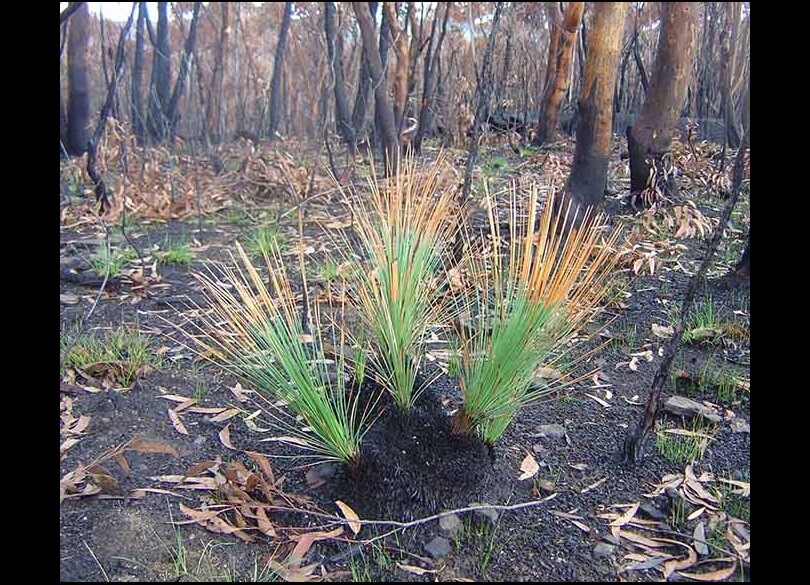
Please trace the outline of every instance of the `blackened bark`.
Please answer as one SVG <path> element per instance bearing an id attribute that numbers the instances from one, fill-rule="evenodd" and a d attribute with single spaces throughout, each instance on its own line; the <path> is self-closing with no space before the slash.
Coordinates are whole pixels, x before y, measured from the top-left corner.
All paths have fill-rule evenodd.
<path id="1" fill-rule="evenodd" d="M 178 75 L 166 112 L 166 118 L 168 122 L 170 135 L 173 139 L 175 133 L 178 116 L 178 107 L 180 99 L 183 93 L 188 73 L 190 60 L 195 45 L 198 19 L 202 6 L 202 2 L 195 2 L 192 16 Z"/>
<path id="2" fill-rule="evenodd" d="M 119 79 L 122 71 L 125 54 L 125 42 L 131 28 L 135 13 L 137 3 L 133 3 L 131 13 L 120 34 L 115 57 L 114 71 L 108 87 L 106 99 L 100 113 L 99 119 L 92 137 L 87 144 L 88 156 L 87 168 L 88 174 L 94 182 L 94 191 L 97 203 L 100 207 L 100 211 L 104 212 L 109 206 L 109 202 L 106 187 L 96 168 L 96 148 L 104 132 L 109 115 L 115 99 Z"/>
<path id="3" fill-rule="evenodd" d="M 558 38 L 553 68 L 550 68 L 548 81 L 543 98 L 542 109 L 535 136 L 532 142 L 533 146 L 540 146 L 554 137 L 559 123 L 560 113 L 563 98 L 570 84 L 573 53 L 584 10 L 584 2 L 569 2 L 564 19 L 559 28 Z"/>
<path id="4" fill-rule="evenodd" d="M 284 11 L 274 58 L 273 77 L 271 83 L 271 89 L 268 133 L 271 140 L 275 139 L 278 135 L 278 132 L 283 114 L 282 93 L 282 77 L 283 65 L 291 19 L 293 4 L 292 2 L 286 2 Z"/>
<path id="5" fill-rule="evenodd" d="M 467 161 L 465 169 L 465 178 L 462 191 L 462 201 L 466 202 L 469 197 L 471 185 L 473 168 L 477 159 L 478 145 L 478 139 L 482 126 L 489 117 L 489 104 L 491 99 L 492 83 L 491 65 L 497 31 L 500 18 L 504 3 L 497 1 L 494 13 L 490 34 L 476 88 L 476 112 L 469 144 Z"/>
<path id="6" fill-rule="evenodd" d="M 639 199 L 646 207 L 662 197 L 673 197 L 676 193 L 675 173 L 670 150 L 672 133 L 675 128 L 685 96 L 690 76 L 697 29 L 699 5 L 695 2 L 667 2 L 662 5 L 661 26 L 655 68 L 641 114 L 627 132 L 631 180 L 630 186 L 634 204 Z"/>
<path id="7" fill-rule="evenodd" d="M 158 21 L 155 39 L 157 43 L 153 45 L 153 60 L 148 103 L 147 128 L 151 139 L 155 142 L 160 142 L 168 136 L 168 127 L 165 115 L 171 98 L 171 73 L 168 25 L 168 2 L 158 2 Z"/>
<path id="8" fill-rule="evenodd" d="M 394 123 L 394 110 L 388 97 L 388 90 L 383 75 L 383 65 L 368 5 L 364 2 L 352 2 L 363 39 L 363 53 L 365 54 L 374 87 L 374 115 L 380 140 L 383 148 L 386 175 L 396 171 L 399 162 L 399 141 Z M 385 10 L 382 17 L 385 18 Z"/>
<path id="9" fill-rule="evenodd" d="M 337 130 L 343 141 L 353 146 L 355 140 L 345 88 L 340 47 L 341 49 L 341 44 L 335 42 L 336 33 L 335 26 L 335 2 L 325 2 L 325 28 L 329 66 L 332 73 L 335 104 L 335 114 Z"/>
<path id="10" fill-rule="evenodd" d="M 741 257 L 735 266 L 734 271 L 737 275 L 746 277 L 750 276 L 750 259 L 749 255 L 750 249 L 750 229 L 746 245 Z"/>
<path id="11" fill-rule="evenodd" d="M 87 67 L 87 58 L 89 35 L 89 9 L 87 3 L 81 3 L 69 23 L 69 29 L 67 45 L 68 57 L 68 90 L 67 123 L 65 148 L 70 155 L 79 156 L 86 151 L 88 136 L 88 126 L 90 115 L 89 84 L 89 77 Z"/>
<path id="12" fill-rule="evenodd" d="M 131 95 L 131 112 L 132 128 L 139 146 L 144 146 L 145 136 L 144 117 L 142 95 L 142 87 L 144 63 L 144 52 L 145 46 L 144 27 L 147 7 L 145 2 L 138 2 L 138 14 L 136 27 L 135 50 L 132 74 Z"/>
<path id="13" fill-rule="evenodd" d="M 73 14 L 83 6 L 81 5 L 87 4 L 84 2 L 69 2 L 67 8 L 61 12 L 60 17 L 60 26 L 66 22 L 71 16 Z"/>
<path id="14" fill-rule="evenodd" d="M 597 205 L 603 201 L 609 160 L 611 151 L 613 109 L 612 104 L 622 35 L 626 13 L 626 4 L 618 2 L 598 3 L 595 7 L 592 32 L 587 55 L 582 90 L 583 94 L 578 104 L 579 122 L 576 134 L 576 145 L 573 165 L 564 189 L 565 195 L 563 201 L 571 201 L 573 217 L 569 218 L 573 225 L 581 220 L 585 208 Z"/>
<path id="15" fill-rule="evenodd" d="M 371 99 L 371 88 L 372 90 L 371 76 L 365 54 L 361 48 L 361 65 L 359 69 L 357 91 L 352 114 L 352 125 L 356 137 L 360 137 L 366 134 L 368 104 Z M 376 18 L 378 2 L 368 2 L 369 10 L 373 22 Z"/>
<path id="16" fill-rule="evenodd" d="M 450 10 L 449 3 L 441 3 L 444 9 L 441 31 L 436 41 L 436 26 L 438 19 L 438 9 L 433 21 L 427 52 L 425 57 L 423 83 L 423 95 L 420 109 L 418 127 L 413 143 L 414 150 L 418 152 L 421 148 L 421 144 L 424 138 L 432 133 L 435 125 L 435 106 L 438 84 L 440 77 L 441 54 L 443 42 L 446 34 Z"/>
<path id="17" fill-rule="evenodd" d="M 206 127 L 208 131 L 208 135 L 215 144 L 221 142 L 223 131 L 223 116 L 224 80 L 228 65 L 228 46 L 231 33 L 230 6 L 229 2 L 221 2 L 221 11 L 220 34 L 217 49 L 217 53 L 211 83 L 207 92 L 208 98 L 205 105 L 206 117 Z M 202 83 L 202 77 L 198 66 L 198 83 Z M 200 92 L 201 99 L 204 94 Z"/>

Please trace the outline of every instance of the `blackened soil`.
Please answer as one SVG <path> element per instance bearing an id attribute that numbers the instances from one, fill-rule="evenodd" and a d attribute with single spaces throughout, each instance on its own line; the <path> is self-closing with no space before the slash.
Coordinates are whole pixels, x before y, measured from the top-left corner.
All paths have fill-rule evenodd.
<path id="1" fill-rule="evenodd" d="M 489 493 L 488 488 L 494 473 L 493 458 L 489 450 L 476 436 L 454 434 L 450 431 L 448 423 L 450 419 L 433 392 L 428 391 L 422 394 L 410 412 L 401 411 L 392 404 L 387 404 L 379 418 L 363 441 L 361 460 L 357 467 L 340 472 L 332 487 L 336 498 L 347 502 L 364 518 L 381 518 L 405 521 L 434 514 L 442 509 L 451 509 L 465 506 L 476 499 L 476 494 Z"/>

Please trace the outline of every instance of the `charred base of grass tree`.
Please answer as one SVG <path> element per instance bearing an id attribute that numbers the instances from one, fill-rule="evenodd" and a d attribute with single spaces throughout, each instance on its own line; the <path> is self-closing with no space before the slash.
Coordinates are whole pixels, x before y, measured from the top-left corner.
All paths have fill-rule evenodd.
<path id="1" fill-rule="evenodd" d="M 329 493 L 324 497 L 347 502 L 363 519 L 389 519 L 406 521 L 434 514 L 442 510 L 465 506 L 493 490 L 494 470 L 492 451 L 474 434 L 455 434 L 450 427 L 450 420 L 434 393 L 426 390 L 409 412 L 398 410 L 387 393 L 380 400 L 378 418 L 363 440 L 359 464 L 342 468 L 325 488 Z"/>

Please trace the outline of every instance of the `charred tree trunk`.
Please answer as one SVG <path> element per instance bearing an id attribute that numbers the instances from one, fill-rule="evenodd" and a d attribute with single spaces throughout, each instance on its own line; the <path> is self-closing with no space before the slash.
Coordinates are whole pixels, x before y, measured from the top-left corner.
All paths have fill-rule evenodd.
<path id="1" fill-rule="evenodd" d="M 69 23 L 69 28 L 67 44 L 68 60 L 68 94 L 66 136 L 65 148 L 70 155 L 78 156 L 86 152 L 88 137 L 88 127 L 90 115 L 89 77 L 87 66 L 87 58 L 89 38 L 89 9 L 87 3 L 80 3 Z"/>
<path id="2" fill-rule="evenodd" d="M 335 114 L 337 131 L 343 141 L 350 145 L 354 145 L 355 139 L 346 95 L 341 56 L 341 45 L 335 42 L 336 33 L 335 24 L 335 2 L 325 2 L 325 30 L 329 63 L 329 68 L 332 74 L 335 103 Z"/>
<path id="3" fill-rule="evenodd" d="M 87 162 L 87 171 L 94 184 L 94 192 L 99 209 L 103 213 L 110 205 L 105 183 L 96 168 L 96 148 L 104 132 L 106 125 L 106 121 L 112 109 L 117 90 L 118 82 L 122 72 L 125 54 L 125 41 L 129 34 L 136 10 L 137 3 L 133 3 L 130 15 L 120 33 L 115 56 L 114 72 L 108 86 L 106 99 L 102 107 L 97 125 L 93 134 L 87 144 L 88 157 Z"/>
<path id="4" fill-rule="evenodd" d="M 383 6 L 387 17 L 389 31 L 397 59 L 394 77 L 394 96 L 393 105 L 395 121 L 395 126 L 398 136 L 402 132 L 408 93 L 408 72 L 409 60 L 408 39 L 404 29 L 398 21 L 395 2 L 384 2 Z"/>
<path id="5" fill-rule="evenodd" d="M 434 18 L 424 64 L 423 87 L 422 101 L 419 114 L 418 128 L 413 143 L 414 149 L 418 152 L 421 148 L 421 144 L 424 138 L 432 132 L 435 125 L 435 105 L 440 69 L 442 45 L 446 34 L 450 9 L 448 3 L 439 3 L 436 8 L 437 12 Z M 438 19 L 438 9 L 439 5 L 444 6 L 444 11 L 440 34 L 436 39 L 436 27 Z"/>
<path id="6" fill-rule="evenodd" d="M 573 51 L 576 45 L 577 36 L 584 10 L 585 2 L 569 2 L 566 12 L 558 33 L 558 40 L 556 44 L 556 52 L 553 57 L 553 67 L 549 65 L 549 76 L 543 98 L 542 112 L 538 123 L 536 135 L 532 142 L 533 146 L 540 146 L 553 138 L 559 123 L 561 104 L 570 84 L 571 78 Z"/>
<path id="7" fill-rule="evenodd" d="M 284 56 L 286 48 L 291 19 L 293 4 L 292 2 L 286 2 L 284 11 L 274 58 L 273 77 L 271 81 L 269 123 L 268 129 L 269 137 L 272 140 L 278 137 L 278 131 L 283 114 L 282 93 L 282 76 Z"/>
<path id="8" fill-rule="evenodd" d="M 740 140 L 740 130 L 733 97 L 732 86 L 733 74 L 735 70 L 735 60 L 737 55 L 736 42 L 739 34 L 741 3 L 736 2 L 725 3 L 726 19 L 721 42 L 721 60 L 723 64 L 721 76 L 721 105 L 726 132 L 726 140 L 730 148 L 738 148 Z"/>
<path id="9" fill-rule="evenodd" d="M 741 257 L 735 266 L 733 273 L 742 277 L 750 277 L 750 259 L 749 255 L 750 251 L 750 229 L 749 231 L 746 246 Z"/>
<path id="10" fill-rule="evenodd" d="M 576 146 L 573 165 L 564 189 L 565 193 L 564 201 L 570 201 L 577 220 L 581 219 L 586 207 L 597 205 L 603 201 L 611 149 L 613 111 L 612 104 L 622 37 L 627 9 L 627 3 L 621 2 L 596 3 L 586 62 L 581 97 L 578 104 L 580 119 L 576 134 Z"/>
<path id="11" fill-rule="evenodd" d="M 168 2 L 158 2 L 158 20 L 156 38 L 152 39 L 153 45 L 153 53 L 152 70 L 148 103 L 147 128 L 153 142 L 162 142 L 168 135 L 168 126 L 165 114 L 171 98 L 171 73 L 168 22 Z M 149 29 L 149 22 L 147 17 L 147 29 Z"/>
<path id="12" fill-rule="evenodd" d="M 383 150 L 386 173 L 394 172 L 397 168 L 398 164 L 400 146 L 396 130 L 393 108 L 388 97 L 387 87 L 384 81 L 382 60 L 368 4 L 361 2 L 353 2 L 353 7 L 361 30 L 363 51 L 368 65 L 374 89 L 375 103 L 375 117 L 377 124 L 377 129 Z"/>
<path id="13" fill-rule="evenodd" d="M 144 113 L 143 109 L 142 90 L 144 63 L 144 57 L 145 43 L 144 32 L 146 13 L 147 7 L 145 2 L 138 2 L 138 13 L 135 38 L 135 51 L 133 62 L 131 89 L 131 114 L 132 126 L 138 146 L 143 146 L 145 141 Z"/>
<path id="14" fill-rule="evenodd" d="M 372 90 L 371 76 L 365 53 L 361 48 L 361 64 L 359 71 L 358 87 L 353 109 L 352 118 L 352 125 L 356 137 L 366 136 L 367 131 L 367 119 L 368 104 L 371 99 L 371 88 Z M 372 21 L 376 18 L 378 2 L 369 2 L 368 5 Z"/>
<path id="15" fill-rule="evenodd" d="M 211 83 L 208 90 L 208 98 L 206 104 L 206 123 L 209 135 L 214 143 L 221 143 L 223 132 L 224 79 L 228 66 L 228 49 L 231 31 L 230 8 L 230 2 L 221 2 L 221 17 L 219 41 L 217 47 L 217 53 Z"/>
<path id="16" fill-rule="evenodd" d="M 476 110 L 468 151 L 468 155 L 465 170 L 465 177 L 462 190 L 462 202 L 466 202 L 470 195 L 473 168 L 477 159 L 478 145 L 478 138 L 483 125 L 489 117 L 489 108 L 492 90 L 492 79 L 491 66 L 498 26 L 504 3 L 497 1 L 495 9 L 488 41 L 481 69 L 477 76 L 478 81 L 476 91 Z"/>
<path id="17" fill-rule="evenodd" d="M 629 158 L 631 177 L 631 193 L 634 203 L 640 198 L 643 204 L 650 205 L 661 197 L 668 197 L 677 193 L 670 150 L 672 133 L 675 128 L 688 84 L 697 31 L 699 6 L 697 2 L 669 2 L 663 4 L 660 33 L 655 67 L 647 96 L 640 116 L 627 131 Z"/>
<path id="18" fill-rule="evenodd" d="M 169 136 L 174 137 L 178 120 L 178 110 L 179 102 L 184 90 L 185 84 L 188 74 L 190 60 L 193 53 L 196 40 L 196 35 L 198 19 L 202 6 L 202 2 L 195 2 L 191 20 L 178 75 L 166 112 L 166 116 L 169 126 Z"/>

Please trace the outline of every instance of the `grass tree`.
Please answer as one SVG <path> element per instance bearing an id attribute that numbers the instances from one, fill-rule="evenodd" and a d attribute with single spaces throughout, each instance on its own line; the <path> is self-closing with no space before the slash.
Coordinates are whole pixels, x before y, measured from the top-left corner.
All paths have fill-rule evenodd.
<path id="1" fill-rule="evenodd" d="M 469 269 L 474 284 L 466 301 L 472 327 L 460 326 L 462 357 L 461 379 L 462 405 L 453 416 L 451 426 L 456 433 L 477 433 L 490 446 L 499 439 L 520 408 L 543 396 L 560 385 L 535 387 L 533 383 L 537 369 L 554 361 L 585 322 L 593 317 L 610 284 L 608 277 L 615 260 L 613 248 L 618 232 L 606 233 L 600 216 L 587 216 L 579 228 L 570 225 L 566 209 L 547 201 L 544 211 L 538 212 L 539 204 L 536 190 L 532 190 L 527 207 L 519 205 L 513 189 L 509 212 L 509 234 L 502 234 L 497 219 L 497 209 L 490 208 L 491 248 L 484 257 L 468 257 Z"/>
<path id="2" fill-rule="evenodd" d="M 458 226 L 455 204 L 455 185 L 448 179 L 450 168 L 443 158 L 419 170 L 412 157 L 403 157 L 396 173 L 386 180 L 380 180 L 372 173 L 368 181 L 369 191 L 367 198 L 355 191 L 346 195 L 354 209 L 355 233 L 368 263 L 368 269 L 361 273 L 356 291 L 358 309 L 364 323 L 375 343 L 374 371 L 380 384 L 390 393 L 399 409 L 405 411 L 412 407 L 420 391 L 415 385 L 428 326 L 449 321 L 448 307 L 437 294 L 436 286 L 443 267 L 443 254 L 447 243 L 454 240 Z"/>
<path id="3" fill-rule="evenodd" d="M 299 307 L 277 244 L 273 242 L 263 253 L 267 275 L 263 276 L 237 241 L 238 261 L 194 275 L 202 286 L 206 306 L 212 310 L 200 311 L 201 321 L 193 337 L 201 354 L 210 357 L 229 370 L 245 378 L 273 401 L 281 401 L 304 422 L 304 426 L 273 413 L 273 405 L 264 410 L 291 435 L 282 439 L 308 450 L 317 461 L 336 460 L 351 465 L 359 464 L 361 439 L 368 426 L 373 401 L 364 400 L 362 408 L 359 392 L 352 391 L 352 385 L 361 385 L 364 367 L 364 351 L 354 351 L 348 356 L 346 335 L 340 326 L 326 327 L 321 322 L 321 308 L 316 300 L 311 307 Z M 303 323 L 302 315 L 312 315 L 312 329 Z M 341 304 L 337 313 L 344 312 Z"/>

